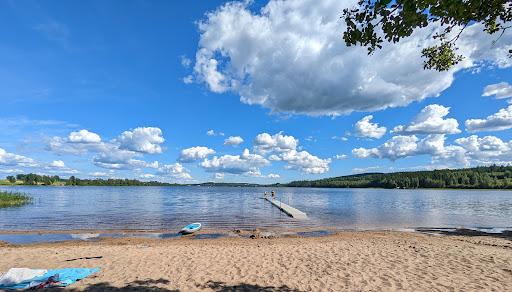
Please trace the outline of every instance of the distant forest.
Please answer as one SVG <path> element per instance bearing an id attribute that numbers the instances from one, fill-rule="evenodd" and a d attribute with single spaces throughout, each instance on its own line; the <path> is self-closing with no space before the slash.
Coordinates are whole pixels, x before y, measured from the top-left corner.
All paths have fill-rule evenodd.
<path id="1" fill-rule="evenodd" d="M 384 173 L 371 173 L 343 176 L 310 181 L 294 181 L 285 185 L 291 187 L 311 187 L 334 188 L 403 188 L 407 189 L 424 188 L 484 189 L 512 189 L 512 166 L 501 166 L 491 165 L 493 166 L 450 170 L 450 169 L 427 171 Z"/>
<path id="2" fill-rule="evenodd" d="M 184 184 L 188 186 L 216 186 L 249 187 L 267 186 L 272 187 L 310 187 L 333 188 L 402 188 L 406 189 L 425 188 L 483 189 L 512 189 L 512 166 L 493 166 L 459 169 L 448 169 L 427 171 L 385 173 L 368 173 L 344 176 L 308 181 L 295 181 L 285 184 L 260 185 L 249 183 L 222 183 L 210 182 L 195 184 Z M 80 179 L 73 176 L 66 179 L 55 176 L 32 174 L 19 174 L 15 176 L 8 176 L 4 182 L 13 185 L 59 185 L 82 186 L 175 186 L 180 185 L 154 181 L 146 182 L 133 179 Z"/>
<path id="3" fill-rule="evenodd" d="M 167 186 L 172 184 L 155 181 L 145 182 L 133 179 L 81 179 L 71 176 L 67 179 L 61 178 L 58 176 L 40 175 L 31 173 L 29 174 L 19 174 L 15 176 L 7 176 L 6 178 L 8 182 L 12 184 L 33 185 L 58 185 L 81 186 Z"/>

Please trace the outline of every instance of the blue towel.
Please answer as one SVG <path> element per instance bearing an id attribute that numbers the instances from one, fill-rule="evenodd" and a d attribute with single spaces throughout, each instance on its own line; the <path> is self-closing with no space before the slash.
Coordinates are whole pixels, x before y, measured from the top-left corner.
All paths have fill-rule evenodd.
<path id="1" fill-rule="evenodd" d="M 87 277 L 99 271 L 101 268 L 66 268 L 62 269 L 53 269 L 49 270 L 42 276 L 38 277 L 19 283 L 4 286 L 0 285 L 0 289 L 27 289 L 32 282 L 44 282 L 50 277 L 58 274 L 58 279 L 60 283 L 58 286 L 64 287 L 69 285 L 77 281 Z"/>

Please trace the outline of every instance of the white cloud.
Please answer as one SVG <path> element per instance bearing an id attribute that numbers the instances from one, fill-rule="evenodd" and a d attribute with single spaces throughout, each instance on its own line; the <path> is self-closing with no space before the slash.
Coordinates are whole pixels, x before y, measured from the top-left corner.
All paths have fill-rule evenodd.
<path id="1" fill-rule="evenodd" d="M 373 118 L 372 114 L 364 117 L 355 124 L 355 129 L 356 133 L 359 137 L 363 137 L 372 138 L 378 139 L 385 135 L 386 131 L 386 127 L 379 127 L 378 123 L 372 123 L 370 122 Z"/>
<path id="2" fill-rule="evenodd" d="M 271 161 L 283 161 L 288 164 L 284 167 L 287 169 L 294 169 L 306 173 L 313 173 L 315 174 L 328 172 L 329 168 L 330 159 L 322 159 L 313 155 L 306 151 L 297 151 L 299 140 L 292 136 L 283 135 L 280 131 L 279 133 L 272 135 L 265 133 L 258 134 L 253 142 L 253 147 L 255 152 L 264 155 L 271 155 L 267 158 Z"/>
<path id="3" fill-rule="evenodd" d="M 512 128 L 512 104 L 506 108 L 501 109 L 496 113 L 489 116 L 485 119 L 470 119 L 465 121 L 465 125 L 468 131 L 472 132 L 487 131 L 491 131 L 504 130 Z"/>
<path id="4" fill-rule="evenodd" d="M 58 137 L 54 137 L 49 140 L 46 148 L 59 155 L 65 154 L 80 155 L 84 155 L 90 153 L 94 154 L 91 161 L 98 167 L 109 169 L 129 169 L 152 168 L 159 168 L 157 160 L 151 163 L 135 158 L 139 158 L 148 153 L 159 153 L 163 150 L 160 145 L 164 140 L 161 136 L 161 130 L 157 128 L 137 128 L 132 131 L 125 131 L 115 140 L 107 142 L 102 142 L 99 135 L 86 131 L 73 132 L 66 138 Z"/>
<path id="5" fill-rule="evenodd" d="M 191 59 L 190 59 L 187 57 L 183 55 L 181 57 L 181 65 L 186 68 L 190 67 L 191 63 L 192 63 Z"/>
<path id="6" fill-rule="evenodd" d="M 334 158 L 338 160 L 343 160 L 348 159 L 348 155 L 344 154 L 339 155 L 338 153 Z"/>
<path id="7" fill-rule="evenodd" d="M 357 148 L 352 150 L 352 154 L 356 157 L 361 158 L 373 158 L 388 159 L 392 161 L 403 158 L 419 155 L 428 155 L 432 156 L 433 161 L 446 160 L 450 160 L 462 165 L 467 165 L 467 160 L 461 147 L 450 145 L 452 146 L 445 146 L 445 134 L 431 134 L 420 140 L 415 136 L 395 136 L 378 147 L 369 149 L 365 148 Z"/>
<path id="8" fill-rule="evenodd" d="M 278 174 L 271 173 L 266 176 L 269 178 L 275 178 L 273 179 L 277 178 L 280 178 L 280 175 Z"/>
<path id="9" fill-rule="evenodd" d="M 452 118 L 445 119 L 443 118 L 449 114 L 449 107 L 445 107 L 437 104 L 433 104 L 425 107 L 414 118 L 410 125 L 405 126 L 401 125 L 397 126 L 393 129 L 393 133 L 400 134 L 455 134 L 461 132 L 458 128 L 458 124 L 457 120 Z"/>
<path id="10" fill-rule="evenodd" d="M 225 175 L 224 173 L 215 173 L 214 175 L 214 179 L 218 180 L 222 180 L 224 179 Z"/>
<path id="11" fill-rule="evenodd" d="M 243 143 L 244 141 L 242 137 L 238 136 L 230 136 L 229 138 L 225 139 L 224 144 L 224 145 L 237 146 Z"/>
<path id="12" fill-rule="evenodd" d="M 416 153 L 418 145 L 417 144 L 418 138 L 415 136 L 395 136 L 376 148 L 372 148 L 368 149 L 364 148 L 357 148 L 352 150 L 353 155 L 359 158 L 366 158 L 370 157 L 379 158 L 386 158 L 394 161 L 396 159 L 405 157 L 413 155 Z"/>
<path id="13" fill-rule="evenodd" d="M 380 146 L 376 148 L 357 148 L 352 151 L 355 157 L 364 158 L 372 157 L 392 160 L 419 155 L 430 155 L 432 159 L 432 164 L 441 165 L 444 167 L 459 167 L 463 166 L 493 164 L 491 163 L 503 164 L 512 162 L 512 141 L 506 142 L 494 136 L 486 136 L 482 138 L 475 135 L 468 137 L 460 138 L 455 140 L 455 145 L 445 145 L 445 135 L 441 134 L 432 134 L 420 140 L 415 136 L 396 136 Z"/>
<path id="14" fill-rule="evenodd" d="M 193 83 L 194 80 L 192 75 L 189 75 L 185 76 L 182 80 L 185 84 L 189 84 Z"/>
<path id="15" fill-rule="evenodd" d="M 139 177 L 142 179 L 153 179 L 157 177 L 153 174 L 147 173 L 143 174 L 142 173 Z"/>
<path id="16" fill-rule="evenodd" d="M 113 173 L 112 172 L 108 173 L 104 172 L 94 172 L 87 174 L 92 177 L 102 178 L 103 177 L 111 177 Z"/>
<path id="17" fill-rule="evenodd" d="M 500 82 L 500 83 L 488 85 L 484 89 L 482 96 L 493 96 L 497 99 L 504 99 L 512 97 L 512 85 L 506 82 Z"/>
<path id="18" fill-rule="evenodd" d="M 239 95 L 243 103 L 263 106 L 275 112 L 299 113 L 313 115 L 332 115 L 345 114 L 354 111 L 373 111 L 391 107 L 406 106 L 412 102 L 439 95 L 444 90 L 451 86 L 455 73 L 463 69 L 477 66 L 485 61 L 501 68 L 511 67 L 512 61 L 508 56 L 508 50 L 512 48 L 512 33 L 508 30 L 494 46 L 493 37 L 485 33 L 481 24 L 474 24 L 466 28 L 456 44 L 467 58 L 447 72 L 424 70 L 421 49 L 438 42 L 431 37 L 440 29 L 438 25 L 432 25 L 416 31 L 413 35 L 394 44 L 386 44 L 369 57 L 365 48 L 355 46 L 347 47 L 340 36 L 347 26 L 340 18 L 341 10 L 357 5 L 357 0 L 340 1 L 330 0 L 320 2 L 312 0 L 278 1 L 270 0 L 258 13 L 248 7 L 252 1 L 230 2 L 207 14 L 205 19 L 199 23 L 200 38 L 195 58 L 194 73 L 197 81 L 202 82 L 213 92 L 219 93 L 229 91 Z"/>
<path id="19" fill-rule="evenodd" d="M 200 166 L 204 168 L 207 172 L 218 172 L 236 174 L 250 174 L 260 172 L 259 168 L 269 165 L 269 161 L 262 156 L 255 154 L 250 154 L 248 149 L 245 149 L 241 155 L 224 155 L 220 157 L 215 156 L 211 159 L 204 159 Z"/>
<path id="20" fill-rule="evenodd" d="M 101 151 L 105 149 L 105 144 L 100 142 L 101 143 L 83 143 L 73 142 L 69 141 L 69 138 L 64 138 L 55 136 L 50 139 L 47 143 L 47 149 L 59 155 L 67 154 L 80 155 L 84 154 L 90 151 L 91 152 Z"/>
<path id="21" fill-rule="evenodd" d="M 318 157 L 313 155 L 306 151 L 301 151 L 291 150 L 281 154 L 281 159 L 289 164 L 284 168 L 298 170 L 305 173 L 310 174 L 321 174 L 329 171 L 329 165 L 332 159 L 322 159 Z"/>
<path id="22" fill-rule="evenodd" d="M 161 129 L 154 127 L 138 127 L 131 131 L 125 131 L 119 136 L 117 140 L 120 144 L 120 149 L 128 150 L 142 153 L 146 153 L 153 154 L 162 152 L 161 144 L 166 140 L 162 137 L 162 133 Z"/>
<path id="23" fill-rule="evenodd" d="M 101 139 L 99 135 L 97 134 L 84 129 L 81 130 L 76 132 L 71 132 L 68 137 L 68 141 L 72 143 L 100 143 Z"/>
<path id="24" fill-rule="evenodd" d="M 378 166 L 369 166 L 371 167 L 359 168 L 354 168 L 352 169 L 352 173 L 358 174 L 361 173 L 375 172 L 377 170 L 381 168 Z"/>
<path id="25" fill-rule="evenodd" d="M 296 150 L 299 142 L 300 141 L 292 136 L 288 136 L 284 135 L 281 132 L 276 134 L 272 135 L 265 133 L 258 134 L 253 142 L 254 147 L 254 151 L 261 154 L 264 154 L 272 152 L 280 153 L 285 152 L 292 150 Z"/>
<path id="26" fill-rule="evenodd" d="M 50 165 L 51 167 L 58 168 L 65 168 L 66 166 L 64 162 L 65 161 L 60 160 L 57 160 L 53 161 Z"/>
<path id="27" fill-rule="evenodd" d="M 128 169 L 151 168 L 158 168 L 160 164 L 156 161 L 149 163 L 145 161 L 138 159 L 134 158 L 140 156 L 140 154 L 136 152 L 112 148 L 111 147 L 110 151 L 101 152 L 93 158 L 93 163 L 97 166 L 102 168 L 111 169 Z"/>
<path id="28" fill-rule="evenodd" d="M 211 129 L 212 130 L 208 130 L 207 133 L 208 136 L 222 136 L 226 135 L 222 132 L 217 132 Z"/>
<path id="29" fill-rule="evenodd" d="M 0 148 L 0 165 L 3 166 L 10 166 L 31 167 L 35 167 L 38 165 L 35 160 L 21 155 L 19 155 L 12 153 L 7 152 L 5 149 Z"/>
<path id="30" fill-rule="evenodd" d="M 168 176 L 175 179 L 182 180 L 191 180 L 192 178 L 189 172 L 184 168 L 182 164 L 178 163 L 173 163 L 175 164 L 164 165 L 158 168 L 158 173 L 164 176 Z"/>
<path id="31" fill-rule="evenodd" d="M 178 160 L 181 162 L 191 162 L 203 159 L 210 155 L 216 154 L 215 150 L 202 146 L 197 146 L 195 147 L 188 148 L 182 150 L 180 156 Z"/>
<path id="32" fill-rule="evenodd" d="M 486 136 L 481 138 L 473 134 L 472 136 L 456 139 L 455 143 L 460 145 L 466 152 L 466 156 L 477 164 L 488 164 L 495 163 L 500 164 L 512 162 L 512 141 L 506 142 L 502 141 L 500 138 L 493 136 Z"/>

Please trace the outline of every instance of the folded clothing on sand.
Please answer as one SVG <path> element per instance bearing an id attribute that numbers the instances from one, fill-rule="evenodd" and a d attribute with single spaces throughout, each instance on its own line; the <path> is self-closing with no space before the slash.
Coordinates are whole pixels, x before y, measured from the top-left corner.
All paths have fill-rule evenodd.
<path id="1" fill-rule="evenodd" d="M 99 268 L 70 268 L 58 269 L 40 270 L 21 268 L 12 268 L 5 274 L 0 277 L 0 289 L 17 289 L 38 288 L 57 287 L 55 286 L 63 287 L 67 286 L 75 282 L 99 271 Z"/>

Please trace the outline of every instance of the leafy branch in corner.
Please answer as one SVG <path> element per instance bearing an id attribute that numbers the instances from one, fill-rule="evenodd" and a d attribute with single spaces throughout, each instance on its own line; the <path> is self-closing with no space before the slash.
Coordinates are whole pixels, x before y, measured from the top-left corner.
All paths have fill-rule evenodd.
<path id="1" fill-rule="evenodd" d="M 438 23 L 442 30 L 432 37 L 440 43 L 422 49 L 422 55 L 425 59 L 423 68 L 441 71 L 448 70 L 458 63 L 465 57 L 457 53 L 456 43 L 460 36 L 467 26 L 476 23 L 483 23 L 485 33 L 492 34 L 500 34 L 493 42 L 493 46 L 511 26 L 506 24 L 512 21 L 512 0 L 379 0 L 360 0 L 355 8 L 343 10 L 343 17 L 348 28 L 343 34 L 343 39 L 348 46 L 359 45 L 367 48 L 369 55 L 382 47 L 383 41 L 397 43 L 402 39 L 409 36 L 416 30 L 427 26 L 433 23 Z M 512 57 L 512 50 L 509 50 L 509 57 Z M 456 34 L 451 38 L 452 33 Z"/>

